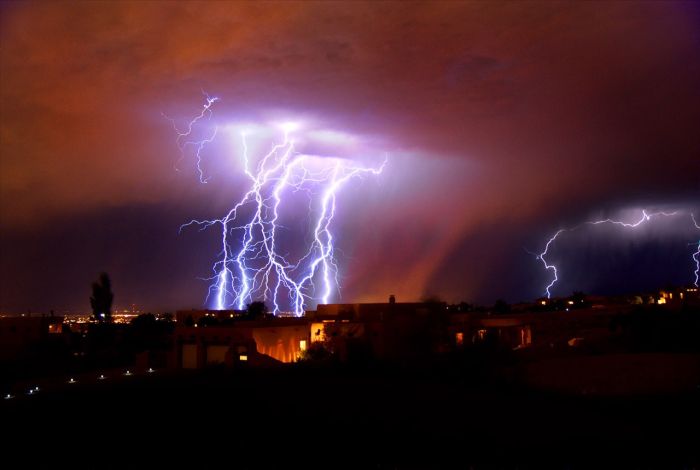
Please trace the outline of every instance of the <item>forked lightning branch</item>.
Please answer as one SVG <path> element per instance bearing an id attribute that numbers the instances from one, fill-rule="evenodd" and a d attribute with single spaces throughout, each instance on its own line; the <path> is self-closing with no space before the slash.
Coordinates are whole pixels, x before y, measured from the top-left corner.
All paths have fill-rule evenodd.
<path id="1" fill-rule="evenodd" d="M 181 226 L 180 230 L 192 226 L 219 231 L 221 247 L 219 258 L 214 262 L 206 302 L 216 310 L 231 308 L 243 310 L 250 301 L 259 300 L 270 302 L 274 315 L 285 311 L 300 316 L 311 302 L 328 303 L 339 291 L 339 270 L 335 255 L 333 228 L 341 191 L 356 178 L 381 174 L 387 161 L 386 157 L 377 167 L 366 167 L 346 158 L 302 154 L 295 150 L 295 124 L 288 123 L 279 127 L 279 142 L 272 143 L 268 152 L 258 156 L 252 155 L 248 143 L 251 133 L 245 130 L 238 133 L 239 149 L 234 158 L 240 158 L 248 184 L 247 191 L 220 218 L 205 220 L 195 219 Z M 308 194 L 310 202 L 307 208 L 311 222 L 308 234 L 297 234 L 296 239 L 302 239 L 307 235 L 310 241 L 301 256 L 291 259 L 280 247 L 282 211 L 292 209 L 283 203 L 289 195 L 302 190 Z M 219 99 L 205 95 L 205 102 L 200 113 L 188 122 L 186 126 L 178 127 L 172 119 L 182 159 L 189 155 L 194 155 L 200 183 L 205 183 L 210 180 L 205 171 L 202 157 L 206 146 L 214 141 L 220 130 L 215 126 L 205 129 L 205 137 L 195 137 L 195 129 L 211 119 L 213 106 Z"/>

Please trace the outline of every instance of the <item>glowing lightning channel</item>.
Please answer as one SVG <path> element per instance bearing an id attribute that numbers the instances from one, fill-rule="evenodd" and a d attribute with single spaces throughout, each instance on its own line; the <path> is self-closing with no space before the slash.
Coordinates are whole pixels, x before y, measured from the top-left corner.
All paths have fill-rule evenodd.
<path id="1" fill-rule="evenodd" d="M 243 169 L 250 182 L 250 188 L 222 218 L 210 220 L 193 220 L 181 226 L 180 230 L 192 225 L 200 226 L 202 230 L 218 224 L 221 228 L 221 251 L 219 260 L 215 262 L 206 301 L 213 296 L 213 308 L 220 310 L 233 307 L 241 310 L 256 297 L 272 301 L 273 314 L 282 313 L 281 298 L 286 294 L 293 313 L 298 316 L 303 314 L 309 300 L 315 297 L 315 281 L 322 283 L 321 303 L 328 303 L 334 288 L 339 292 L 338 269 L 334 256 L 333 236 L 330 227 L 336 213 L 338 192 L 345 183 L 354 178 L 369 174 L 380 175 L 387 162 L 386 157 L 379 168 L 359 167 L 344 159 L 300 154 L 295 151 L 291 125 L 285 125 L 283 141 L 272 146 L 270 151 L 256 161 L 250 157 L 246 133 L 241 134 Z M 279 252 L 279 218 L 285 190 L 304 191 L 309 195 L 312 216 L 312 198 L 321 187 L 320 208 L 316 211 L 313 235 L 309 250 L 294 264 Z M 206 139 L 183 143 L 192 133 L 196 123 L 212 112 L 210 107 L 219 99 L 207 96 L 201 113 L 192 120 L 183 131 L 173 125 L 178 135 L 177 144 L 184 156 L 184 145 L 194 145 L 201 183 L 207 182 L 200 165 L 202 149 L 216 138 L 216 131 Z M 245 218 L 243 225 L 236 222 Z"/>
<path id="2" fill-rule="evenodd" d="M 695 287 L 700 287 L 700 239 L 698 242 L 697 249 L 692 256 L 695 263 L 695 269 L 694 274 L 695 278 L 694 283 Z M 694 214 L 690 214 L 692 220 L 695 227 L 700 230 L 700 226 L 695 218 Z"/>
<path id="3" fill-rule="evenodd" d="M 330 178 L 330 183 L 322 197 L 321 211 L 314 232 L 314 240 L 308 254 L 301 260 L 312 258 L 308 272 L 300 281 L 298 286 L 301 290 L 307 284 L 311 284 L 320 264 L 322 270 L 323 292 L 320 303 L 328 303 L 334 283 L 339 289 L 337 276 L 338 270 L 334 260 L 333 237 L 329 228 L 336 212 L 336 195 L 341 186 L 352 178 L 362 174 L 371 173 L 375 175 L 381 174 L 387 162 L 386 157 L 381 166 L 377 168 L 343 167 L 339 160 L 336 164 Z M 302 296 L 297 294 L 295 306 L 295 312 L 303 311 Z M 334 278 L 332 283 L 330 278 L 331 274 Z M 313 258 L 314 252 L 318 255 Z"/>
<path id="4" fill-rule="evenodd" d="M 635 222 L 629 223 L 608 218 L 594 221 L 587 221 L 571 228 L 566 228 L 560 229 L 552 236 L 548 240 L 543 251 L 536 256 L 548 271 L 552 271 L 554 277 L 545 289 L 546 298 L 551 298 L 551 289 L 559 280 L 557 267 L 546 260 L 548 254 L 551 246 L 563 232 L 572 232 L 585 226 L 592 225 L 610 224 L 621 226 L 627 228 L 635 228 L 652 219 L 659 216 L 668 217 L 682 214 L 682 211 L 648 213 L 643 209 L 640 219 Z M 692 256 L 696 263 L 695 280 L 696 287 L 698 283 L 698 275 L 700 272 L 700 241 L 698 244 L 698 251 Z M 691 212 L 690 216 L 696 228 L 700 229 L 692 213 Z"/>
<path id="5" fill-rule="evenodd" d="M 195 124 L 199 121 L 205 118 L 210 119 L 212 115 L 211 107 L 220 99 L 217 97 L 211 97 L 203 91 L 206 103 L 203 106 L 201 113 L 188 122 L 186 129 L 180 130 L 176 125 L 175 120 L 163 114 L 164 117 L 170 121 L 177 135 L 176 143 L 180 152 L 180 157 L 175 165 L 175 170 L 179 171 L 178 167 L 181 161 L 185 158 L 186 148 L 189 146 L 195 146 L 196 165 L 201 183 L 205 183 L 209 180 L 204 176 L 204 172 L 201 165 L 201 153 L 204 147 L 215 139 L 218 131 L 216 126 L 210 136 L 201 140 L 186 140 L 192 136 Z"/>

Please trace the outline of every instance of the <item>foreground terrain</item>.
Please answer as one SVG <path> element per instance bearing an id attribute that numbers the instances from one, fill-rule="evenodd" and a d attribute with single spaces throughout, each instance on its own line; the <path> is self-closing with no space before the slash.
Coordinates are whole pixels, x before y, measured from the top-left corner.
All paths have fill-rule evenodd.
<path id="1" fill-rule="evenodd" d="M 406 366 L 392 365 L 321 366 L 300 364 L 264 370 L 211 370 L 174 374 L 161 371 L 76 383 L 1 402 L 4 455 L 19 453 L 21 467 L 64 462 L 88 468 L 102 468 L 123 463 L 185 466 L 191 460 L 200 468 L 210 468 L 217 463 L 233 468 L 265 467 L 386 468 L 493 465 L 511 467 L 551 465 L 558 468 L 582 467 L 685 468 L 699 461 L 700 426 L 700 390 L 675 395 L 591 396 L 538 391 L 494 378 L 486 371 L 455 362 Z"/>

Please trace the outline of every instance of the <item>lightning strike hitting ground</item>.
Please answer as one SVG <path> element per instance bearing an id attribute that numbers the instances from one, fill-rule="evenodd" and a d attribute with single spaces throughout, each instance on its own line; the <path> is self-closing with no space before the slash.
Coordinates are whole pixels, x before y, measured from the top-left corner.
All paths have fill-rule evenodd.
<path id="1" fill-rule="evenodd" d="M 694 274 L 695 278 L 694 283 L 695 287 L 700 287 L 700 239 L 698 242 L 697 249 L 692 256 L 695 263 L 695 269 Z M 695 227 L 700 230 L 700 226 L 695 218 L 694 214 L 691 214 L 691 218 Z"/>
<path id="2" fill-rule="evenodd" d="M 246 132 L 239 134 L 242 151 L 243 170 L 249 181 L 249 189 L 223 217 L 211 220 L 192 220 L 179 228 L 196 225 L 203 229 L 218 225 L 221 232 L 221 251 L 219 260 L 215 261 L 206 303 L 212 299 L 212 307 L 219 310 L 233 307 L 242 311 L 253 300 L 271 301 L 274 314 L 283 313 L 287 307 L 294 315 L 301 316 L 311 300 L 327 304 L 334 292 L 339 292 L 338 268 L 334 255 L 334 238 L 330 227 L 337 212 L 337 196 L 342 187 L 355 177 L 380 174 L 387 162 L 386 157 L 380 167 L 372 168 L 359 166 L 346 159 L 296 153 L 292 125 L 284 125 L 282 142 L 273 145 L 270 151 L 257 160 L 250 156 Z M 313 236 L 304 255 L 293 261 L 281 252 L 279 237 L 281 227 L 279 220 L 285 194 L 304 191 L 309 197 L 309 212 L 313 221 Z M 187 146 L 193 146 L 201 183 L 206 183 L 209 178 L 205 177 L 201 165 L 201 150 L 217 136 L 217 128 L 206 139 L 190 140 L 195 124 L 212 113 L 211 106 L 219 99 L 206 96 L 206 100 L 201 113 L 190 121 L 185 130 L 180 130 L 172 123 L 178 135 L 177 143 L 183 157 Z"/>
<path id="3" fill-rule="evenodd" d="M 550 264 L 545 258 L 549 252 L 551 246 L 563 232 L 572 232 L 586 226 L 606 224 L 610 224 L 633 229 L 655 218 L 685 215 L 689 215 L 696 228 L 700 229 L 692 213 L 688 213 L 681 211 L 648 213 L 643 209 L 640 219 L 632 223 L 628 223 L 608 218 L 594 221 L 588 221 L 571 228 L 566 228 L 558 230 L 553 236 L 548 239 L 544 249 L 540 254 L 536 255 L 537 259 L 541 261 L 547 271 L 552 271 L 553 277 L 551 281 L 545 288 L 545 294 L 547 298 L 551 298 L 551 290 L 559 279 L 557 267 L 553 264 Z M 693 257 L 696 265 L 695 276 L 695 285 L 698 286 L 698 275 L 700 271 L 700 241 L 697 250 Z"/>

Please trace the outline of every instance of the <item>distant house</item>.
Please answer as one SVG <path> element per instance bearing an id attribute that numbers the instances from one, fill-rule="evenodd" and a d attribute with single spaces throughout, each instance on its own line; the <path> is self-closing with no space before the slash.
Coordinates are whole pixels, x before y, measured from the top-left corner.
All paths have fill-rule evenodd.
<path id="1" fill-rule="evenodd" d="M 451 309 L 443 302 L 397 303 L 392 296 L 387 303 L 320 304 L 315 311 L 307 311 L 303 317 L 277 317 L 246 321 L 242 311 L 178 311 L 173 352 L 173 365 L 178 368 L 199 368 L 215 364 L 224 364 L 231 367 L 279 362 L 288 363 L 298 360 L 304 351 L 319 344 L 342 361 L 358 359 L 407 360 L 482 345 L 514 350 L 535 347 L 551 348 L 556 346 L 569 347 L 573 337 L 577 345 L 609 337 L 612 316 L 629 312 L 634 306 L 614 298 L 596 298 L 588 296 L 583 307 L 572 306 L 573 299 L 554 299 L 562 308 L 549 309 L 550 299 L 542 299 L 532 304 L 523 304 L 508 312 L 500 314 L 483 310 L 467 310 Z M 688 288 L 681 292 L 665 293 L 669 302 L 696 296 L 696 291 Z"/>
<path id="2" fill-rule="evenodd" d="M 392 295 L 388 303 L 320 304 L 315 312 L 306 312 L 310 322 L 312 342 L 323 341 L 328 342 L 339 355 L 341 360 L 350 359 L 354 356 L 368 356 L 379 359 L 391 359 L 408 358 L 445 351 L 449 343 L 446 328 L 448 313 L 446 304 L 441 302 L 425 303 L 397 303 Z"/>
<path id="3" fill-rule="evenodd" d="M 216 316 L 207 311 L 184 311 L 177 314 L 178 321 L 173 338 L 172 366 L 176 368 L 195 369 L 220 364 L 230 367 L 267 364 L 278 362 L 287 363 L 296 361 L 309 342 L 309 331 L 307 319 L 301 318 L 280 318 L 257 320 L 236 319 L 236 315 L 227 311 L 216 312 Z M 184 318 L 192 318 L 191 322 L 182 320 Z"/>
<path id="4" fill-rule="evenodd" d="M 518 349 L 526 347 L 532 344 L 533 337 L 533 325 L 534 319 L 524 315 L 491 316 L 483 313 L 458 313 L 450 316 L 449 332 L 455 347 L 460 348 L 470 345 L 477 345 L 487 343 L 512 349 Z"/>
<path id="5" fill-rule="evenodd" d="M 700 304 L 700 289 L 695 286 L 689 286 L 685 287 L 681 287 L 661 290 L 653 298 L 653 303 L 662 304 L 676 304 L 687 303 L 695 305 Z"/>

